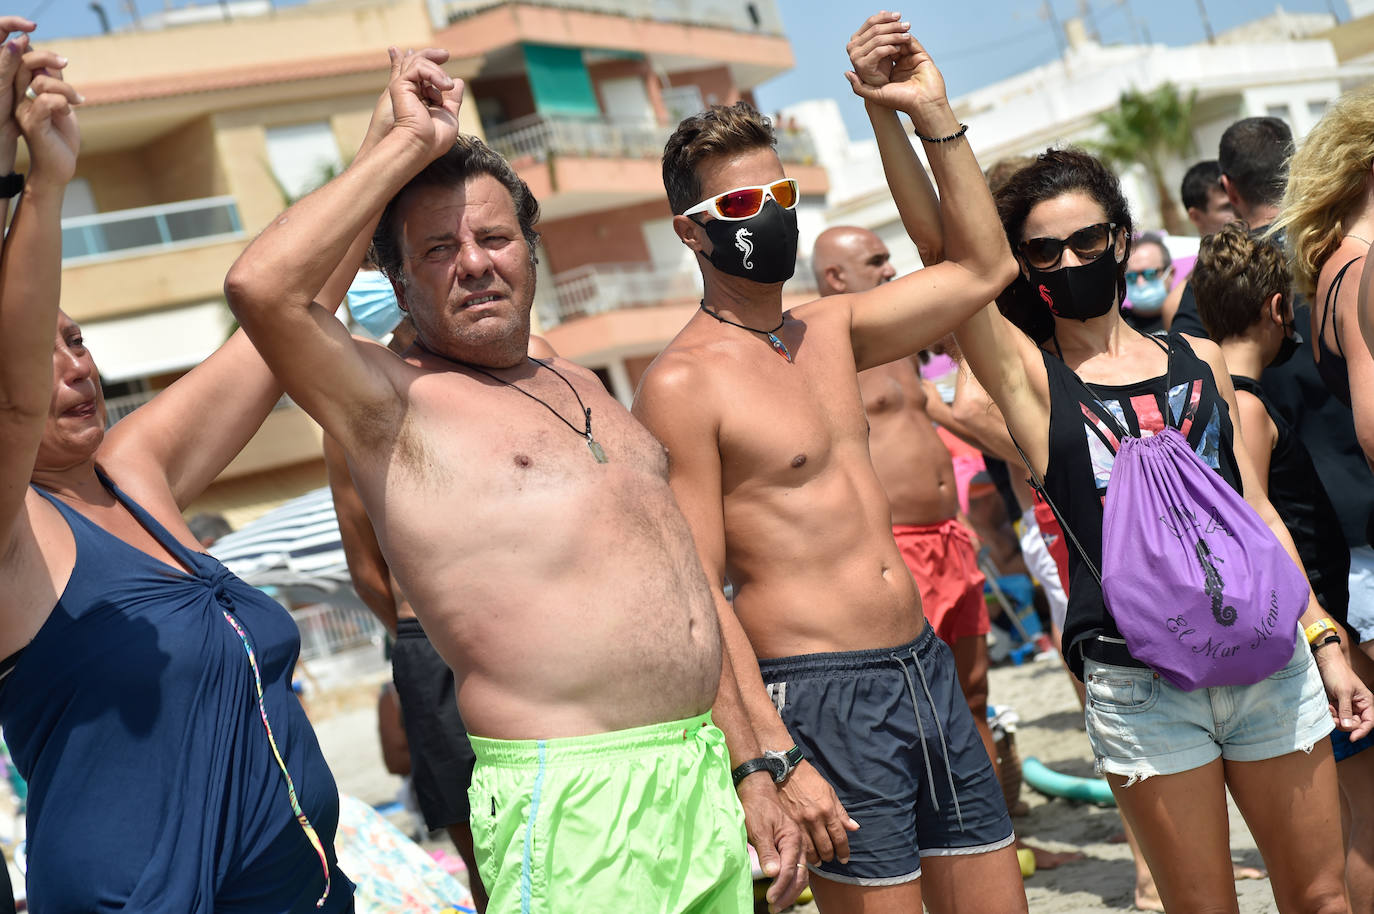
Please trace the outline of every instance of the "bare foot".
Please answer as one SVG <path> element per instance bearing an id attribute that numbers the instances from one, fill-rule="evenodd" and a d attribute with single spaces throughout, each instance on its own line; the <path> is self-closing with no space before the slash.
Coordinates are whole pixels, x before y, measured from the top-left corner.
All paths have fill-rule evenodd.
<path id="1" fill-rule="evenodd" d="M 1138 910 L 1160 912 L 1165 910 L 1152 879 L 1147 875 L 1142 879 L 1138 879 L 1135 891 L 1135 906 Z M 1233 878 L 1237 880 L 1248 879 L 1262 879 L 1267 877 L 1267 873 L 1263 870 L 1247 866 L 1233 864 Z"/>
<path id="2" fill-rule="evenodd" d="M 1135 890 L 1135 909 L 1143 911 L 1164 912 L 1165 909 L 1152 878 L 1147 875 L 1143 880 L 1138 878 Z"/>

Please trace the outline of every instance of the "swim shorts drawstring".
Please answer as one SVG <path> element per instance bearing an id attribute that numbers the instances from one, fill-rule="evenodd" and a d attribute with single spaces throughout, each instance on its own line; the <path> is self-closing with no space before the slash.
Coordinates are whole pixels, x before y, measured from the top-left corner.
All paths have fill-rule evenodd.
<path id="1" fill-rule="evenodd" d="M 934 700 L 921 664 L 913 647 L 909 652 L 912 663 L 920 677 L 922 688 L 932 712 L 940 742 L 948 781 L 960 830 L 964 828 L 961 810 L 953 777 L 947 744 L 940 719 L 939 714 L 935 712 Z M 897 652 L 893 651 L 890 656 L 903 672 L 912 702 L 917 724 L 931 797 L 937 811 L 940 809 L 937 792 L 934 786 L 934 778 L 924 726 L 915 690 L 915 682 L 904 660 Z"/>

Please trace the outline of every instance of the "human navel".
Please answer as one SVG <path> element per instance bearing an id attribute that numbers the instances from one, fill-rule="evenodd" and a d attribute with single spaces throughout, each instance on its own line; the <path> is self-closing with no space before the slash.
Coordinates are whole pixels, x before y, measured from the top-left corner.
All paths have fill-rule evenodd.
<path id="1" fill-rule="evenodd" d="M 532 466 L 533 461 L 528 455 L 522 454 L 516 454 L 514 458 L 515 465 L 523 469 Z"/>
<path id="2" fill-rule="evenodd" d="M 791 462 L 791 466 L 794 468 L 801 468 L 807 462 L 807 456 L 804 454 L 798 454 Z"/>

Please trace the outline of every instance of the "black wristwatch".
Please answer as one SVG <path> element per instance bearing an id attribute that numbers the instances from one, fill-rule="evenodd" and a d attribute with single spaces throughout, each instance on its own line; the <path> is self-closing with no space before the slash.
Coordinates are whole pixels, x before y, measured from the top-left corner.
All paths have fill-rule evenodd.
<path id="1" fill-rule="evenodd" d="M 794 744 L 787 752 L 780 752 L 772 750 L 764 750 L 764 758 L 769 761 L 775 783 L 782 784 L 803 759 L 802 750 Z"/>
<path id="2" fill-rule="evenodd" d="M 6 175 L 0 175 L 0 199 L 6 199 L 15 197 L 23 190 L 24 184 L 24 175 L 16 173 L 11 173 Z"/>
<path id="3" fill-rule="evenodd" d="M 734 786 L 738 787 L 745 778 L 760 771 L 767 771 L 773 774 L 775 764 L 771 759 L 759 757 L 743 762 L 732 771 L 732 779 Z"/>

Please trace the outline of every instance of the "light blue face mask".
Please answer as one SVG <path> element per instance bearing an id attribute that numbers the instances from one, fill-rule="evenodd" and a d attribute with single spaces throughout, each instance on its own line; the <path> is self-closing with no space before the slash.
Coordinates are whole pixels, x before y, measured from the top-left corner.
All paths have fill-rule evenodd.
<path id="1" fill-rule="evenodd" d="M 348 309 L 354 320 L 375 338 L 380 339 L 395 329 L 405 316 L 398 304 L 392 284 L 381 272 L 373 271 L 359 272 L 349 289 L 346 298 Z"/>
<path id="2" fill-rule="evenodd" d="M 1152 316 L 1159 313 L 1169 291 L 1162 276 L 1153 280 L 1149 280 L 1132 285 L 1128 291 L 1133 313 L 1145 316 Z"/>

